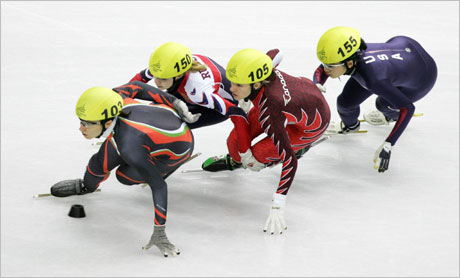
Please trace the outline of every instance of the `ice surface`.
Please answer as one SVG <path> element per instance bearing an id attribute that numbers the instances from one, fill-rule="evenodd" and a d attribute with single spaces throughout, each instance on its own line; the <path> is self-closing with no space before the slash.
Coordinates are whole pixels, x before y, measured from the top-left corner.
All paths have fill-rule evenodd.
<path id="1" fill-rule="evenodd" d="M 367 2 L 261 1 L 249 2 L 133 1 L 69 2 L 1 1 L 1 275 L 5 277 L 67 277 L 250 276 L 420 276 L 459 276 L 459 3 L 455 1 L 438 2 L 414 1 Z M 114 87 L 124 83 L 146 66 L 153 48 L 169 40 L 188 45 L 193 52 L 209 56 L 224 66 L 236 51 L 249 47 L 263 50 L 278 48 L 284 52 L 284 59 L 279 68 L 291 74 L 311 77 L 318 64 L 315 52 L 317 40 L 326 29 L 339 25 L 357 27 L 367 42 L 382 42 L 397 34 L 416 38 L 435 58 L 439 71 L 438 81 L 431 93 L 416 104 L 417 112 L 424 112 L 423 117 L 413 119 L 393 150 L 389 172 L 377 173 L 372 166 L 373 154 L 392 128 L 364 126 L 369 134 L 333 138 L 312 149 L 299 163 L 298 172 L 287 198 L 286 217 L 288 229 L 283 235 L 269 236 L 262 232 L 280 172 L 279 166 L 259 173 L 241 171 L 206 175 L 202 173 L 176 173 L 168 179 L 169 201 L 167 232 L 170 239 L 183 252 L 177 258 L 163 258 L 156 249 L 140 250 L 150 237 L 153 223 L 152 199 L 149 187 L 120 185 L 112 175 L 101 187 L 101 192 L 78 197 L 32 199 L 33 194 L 48 192 L 51 185 L 60 180 L 81 177 L 89 157 L 98 149 L 78 133 L 79 121 L 74 115 L 75 103 L 82 92 L 92 86 Z M 196 150 L 204 154 L 182 168 L 197 169 L 206 157 L 226 152 L 225 140 L 232 126 L 230 121 L 212 127 L 195 130 Z M 336 121 L 335 99 L 347 79 L 327 81 L 327 98 Z M 72 204 L 84 204 L 87 218 L 75 219 L 66 216 Z M 374 99 L 370 98 L 362 107 L 363 112 L 372 109 Z"/>

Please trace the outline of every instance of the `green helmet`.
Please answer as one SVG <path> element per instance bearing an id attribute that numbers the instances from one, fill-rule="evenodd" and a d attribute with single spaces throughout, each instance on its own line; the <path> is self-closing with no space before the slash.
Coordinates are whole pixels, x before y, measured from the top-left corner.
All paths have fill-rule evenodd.
<path id="1" fill-rule="evenodd" d="M 317 45 L 317 56 L 320 61 L 325 64 L 332 64 L 339 63 L 347 59 L 353 55 L 359 48 L 361 44 L 361 39 L 359 31 L 353 28 L 349 27 L 338 26 L 330 29 L 325 32 L 321 37 Z"/>
<path id="2" fill-rule="evenodd" d="M 192 62 L 192 55 L 190 51 L 186 46 L 173 42 L 169 42 L 162 45 L 155 50 L 152 54 L 149 61 L 149 68 L 150 72 L 153 76 L 158 78 L 165 79 L 176 77 L 190 69 Z"/>
<path id="3" fill-rule="evenodd" d="M 107 88 L 101 87 L 92 87 L 84 92 L 80 97 L 77 102 L 76 109 L 76 114 L 81 120 L 90 121 L 100 121 L 115 117 L 120 114 L 123 106 L 123 98 L 119 94 L 112 90 Z"/>
<path id="4" fill-rule="evenodd" d="M 269 77 L 272 72 L 273 68 L 272 59 L 267 55 L 259 50 L 247 48 L 239 51 L 233 55 L 227 65 L 226 71 L 226 75 L 227 79 L 234 83 L 241 84 L 251 84 L 257 82 L 262 81 Z"/>

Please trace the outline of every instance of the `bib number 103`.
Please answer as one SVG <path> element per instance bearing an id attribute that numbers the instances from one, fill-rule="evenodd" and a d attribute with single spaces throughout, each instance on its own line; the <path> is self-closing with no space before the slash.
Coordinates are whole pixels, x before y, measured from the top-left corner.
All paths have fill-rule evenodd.
<path id="1" fill-rule="evenodd" d="M 104 110 L 101 114 L 105 119 L 112 118 L 119 114 L 119 110 L 120 112 L 123 106 L 123 105 L 121 101 L 120 101 L 116 104 L 118 105 L 114 105 L 109 109 L 104 109 Z"/>
<path id="2" fill-rule="evenodd" d="M 358 43 L 356 39 L 353 38 L 353 36 L 350 36 L 348 40 L 344 43 L 343 48 L 341 47 L 338 48 L 338 50 L 337 54 L 339 54 L 343 57 L 345 57 L 345 50 L 347 54 L 348 53 L 349 53 L 354 49 L 352 48 L 356 47 Z"/>
<path id="3" fill-rule="evenodd" d="M 269 73 L 269 69 L 267 63 L 266 63 L 260 68 L 259 68 L 255 71 L 250 72 L 250 73 L 248 76 L 251 80 L 253 83 L 256 79 L 258 80 L 262 79 L 263 76 L 268 74 Z"/>

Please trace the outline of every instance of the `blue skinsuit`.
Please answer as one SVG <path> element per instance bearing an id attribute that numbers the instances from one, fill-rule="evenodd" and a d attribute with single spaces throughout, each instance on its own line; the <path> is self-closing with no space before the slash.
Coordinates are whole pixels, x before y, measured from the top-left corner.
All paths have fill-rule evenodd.
<path id="1" fill-rule="evenodd" d="M 397 121 L 386 141 L 394 145 L 409 123 L 415 111 L 415 107 L 413 103 L 424 97 L 433 87 L 437 78 L 437 69 L 435 61 L 422 47 L 419 43 L 409 37 L 397 36 L 390 39 L 385 43 L 368 43 L 366 51 L 358 52 L 358 61 L 356 65 L 356 70 L 352 73 L 343 90 L 337 99 L 337 108 L 340 116 L 345 125 L 352 126 L 356 124 L 360 111 L 359 105 L 373 94 L 377 94 L 376 107 L 388 118 Z"/>

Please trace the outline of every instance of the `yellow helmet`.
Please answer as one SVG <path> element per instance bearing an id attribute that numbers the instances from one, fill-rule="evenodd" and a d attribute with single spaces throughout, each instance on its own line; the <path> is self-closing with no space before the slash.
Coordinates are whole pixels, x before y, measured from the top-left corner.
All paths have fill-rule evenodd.
<path id="1" fill-rule="evenodd" d="M 359 31 L 353 28 L 349 27 L 338 26 L 330 29 L 325 32 L 321 37 L 317 45 L 317 56 L 320 61 L 325 64 L 332 64 L 339 63 L 345 60 L 353 55 L 359 48 L 361 44 L 361 39 Z"/>
<path id="2" fill-rule="evenodd" d="M 239 51 L 232 56 L 227 65 L 226 70 L 226 76 L 228 80 L 234 83 L 241 84 L 251 84 L 257 82 L 262 81 L 269 77 L 272 72 L 273 68 L 272 59 L 267 55 L 259 50 L 247 48 Z"/>
<path id="3" fill-rule="evenodd" d="M 119 94 L 112 90 L 107 88 L 101 87 L 92 87 L 84 92 L 80 97 L 77 102 L 76 109 L 76 115 L 82 120 L 90 121 L 94 121 L 94 122 L 108 119 L 119 115 L 123 106 L 123 98 Z"/>
<path id="4" fill-rule="evenodd" d="M 172 78 L 186 72 L 191 67 L 192 63 L 192 55 L 189 49 L 185 46 L 178 43 L 168 42 L 158 47 L 152 54 L 149 61 L 149 69 L 151 74 L 155 77 L 165 79 Z"/>

